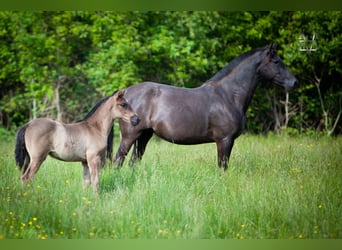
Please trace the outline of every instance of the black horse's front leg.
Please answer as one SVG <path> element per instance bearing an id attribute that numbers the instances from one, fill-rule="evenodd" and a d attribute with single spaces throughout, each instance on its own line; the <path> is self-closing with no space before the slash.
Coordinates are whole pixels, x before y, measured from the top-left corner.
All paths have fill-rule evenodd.
<path id="1" fill-rule="evenodd" d="M 130 149 L 124 146 L 125 145 L 120 144 L 119 148 L 115 156 L 115 158 L 114 162 L 116 166 L 121 167 L 122 167 L 124 161 L 127 154 L 129 150 Z"/>
<path id="2" fill-rule="evenodd" d="M 144 131 L 143 131 L 139 137 L 137 139 L 134 144 L 133 150 L 129 166 L 133 166 L 136 161 L 137 160 L 141 160 L 145 151 L 147 144 L 151 138 L 153 134 L 153 130 L 152 129 L 148 129 Z"/>
<path id="3" fill-rule="evenodd" d="M 114 160 L 115 164 L 119 167 L 121 167 L 122 166 L 126 156 L 128 153 L 131 147 L 136 140 L 140 134 L 139 134 L 135 136 L 126 137 L 124 133 L 122 133 L 122 139 Z M 136 147 L 134 144 L 133 154 L 136 154 Z"/>
<path id="4" fill-rule="evenodd" d="M 135 162 L 138 158 L 138 139 L 134 142 L 133 147 L 131 158 L 129 162 L 129 166 L 132 167 L 133 167 L 133 166 Z"/>
<path id="5" fill-rule="evenodd" d="M 228 167 L 228 164 L 232 148 L 234 144 L 234 139 L 230 138 L 225 138 L 221 140 L 217 142 L 216 141 L 217 146 L 218 164 L 219 167 L 224 169 L 226 171 Z"/>

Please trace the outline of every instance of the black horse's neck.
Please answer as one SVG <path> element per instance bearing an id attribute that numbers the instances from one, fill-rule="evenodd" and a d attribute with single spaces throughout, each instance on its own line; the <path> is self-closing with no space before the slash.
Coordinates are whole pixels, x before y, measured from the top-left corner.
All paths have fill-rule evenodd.
<path id="1" fill-rule="evenodd" d="M 265 50 L 268 46 L 264 47 L 263 47 L 252 50 L 241 55 L 233 59 L 228 65 L 223 68 L 218 72 L 211 78 L 205 83 L 207 83 L 215 81 L 219 81 L 223 78 L 230 74 L 236 67 L 246 59 L 252 56 L 256 53 L 261 51 L 261 52 Z"/>
<path id="2" fill-rule="evenodd" d="M 222 92 L 221 95 L 226 97 L 230 105 L 234 105 L 244 113 L 246 112 L 256 88 L 258 83 L 258 76 L 257 71 L 259 66 L 263 60 L 265 54 L 264 52 L 267 47 L 262 47 L 245 53 L 236 58 L 229 64 L 221 70 L 204 84 L 214 86 L 219 89 L 216 90 Z"/>

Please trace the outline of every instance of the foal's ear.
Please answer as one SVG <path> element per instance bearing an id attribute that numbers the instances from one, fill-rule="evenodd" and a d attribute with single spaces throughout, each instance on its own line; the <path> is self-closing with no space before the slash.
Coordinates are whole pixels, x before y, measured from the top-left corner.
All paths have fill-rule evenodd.
<path id="1" fill-rule="evenodd" d="M 117 99 L 123 98 L 124 95 L 126 91 L 126 89 L 122 89 L 118 91 L 117 95 Z"/>

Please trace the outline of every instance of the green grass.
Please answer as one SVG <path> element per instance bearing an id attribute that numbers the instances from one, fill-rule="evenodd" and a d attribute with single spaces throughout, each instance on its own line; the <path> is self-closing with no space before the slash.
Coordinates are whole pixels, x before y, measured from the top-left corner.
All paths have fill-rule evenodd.
<path id="1" fill-rule="evenodd" d="M 271 136 L 266 137 L 246 135 L 241 135 L 234 146 L 228 171 L 224 173 L 216 167 L 216 144 L 209 144 L 193 146 L 180 146 L 153 139 L 148 146 L 143 160 L 135 166 L 134 170 L 126 165 L 120 171 L 108 165 L 101 172 L 99 197 L 94 197 L 91 188 L 82 190 L 82 168 L 80 163 L 66 163 L 49 158 L 43 165 L 30 186 L 23 187 L 19 180 L 19 171 L 15 166 L 13 152 L 15 142 L 1 142 L 0 171 L 0 239 L 13 238 L 43 239 L 60 238 L 137 238 L 152 239 L 235 238 L 239 239 L 280 238 L 284 239 L 313 238 L 342 238 L 342 182 L 342 138 L 298 138 Z"/>

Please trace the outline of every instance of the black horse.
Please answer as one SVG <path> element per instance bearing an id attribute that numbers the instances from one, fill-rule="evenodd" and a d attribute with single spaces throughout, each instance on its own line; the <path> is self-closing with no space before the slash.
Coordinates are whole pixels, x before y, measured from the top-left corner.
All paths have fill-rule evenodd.
<path id="1" fill-rule="evenodd" d="M 172 143 L 188 145 L 213 142 L 217 143 L 218 165 L 226 170 L 228 162 L 235 139 L 240 135 L 245 125 L 245 114 L 249 105 L 254 92 L 260 79 L 269 80 L 278 85 L 284 87 L 287 92 L 293 88 L 298 81 L 286 67 L 276 52 L 276 48 L 272 45 L 256 49 L 243 54 L 236 58 L 227 66 L 198 88 L 189 89 L 176 87 L 150 82 L 144 82 L 127 88 L 125 97 L 140 118 L 140 123 L 136 126 L 120 121 L 120 126 L 122 138 L 120 145 L 115 157 L 115 161 L 120 167 L 134 142 L 134 147 L 130 163 L 134 163 L 136 159 L 141 159 L 143 155 L 148 142 L 154 133 L 160 137 Z"/>

